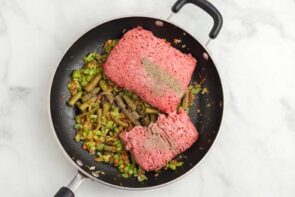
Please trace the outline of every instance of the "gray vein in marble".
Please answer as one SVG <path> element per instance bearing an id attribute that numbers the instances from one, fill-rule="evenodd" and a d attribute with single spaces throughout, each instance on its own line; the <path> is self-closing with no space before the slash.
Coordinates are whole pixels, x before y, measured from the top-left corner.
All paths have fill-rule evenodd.
<path id="1" fill-rule="evenodd" d="M 10 128 L 6 126 L 3 124 L 1 124 L 0 133 L 0 144 L 1 146 L 1 141 L 13 140 L 12 139 L 14 134 L 11 132 Z"/>
<path id="2" fill-rule="evenodd" d="M 4 20 L 2 15 L 0 11 L 0 34 L 6 33 L 6 32 L 7 24 L 6 26 L 5 20 Z"/>
<path id="3" fill-rule="evenodd" d="M 16 100 L 20 100 L 24 99 L 30 94 L 30 90 L 29 88 L 21 87 L 10 87 L 9 90 L 9 96 L 12 101 Z"/>
<path id="4" fill-rule="evenodd" d="M 4 51 L 8 52 L 8 55 L 5 55 L 5 53 L 2 53 L 1 57 L 0 55 L 0 65 L 3 65 L 2 69 L 0 68 L 1 73 L 0 74 L 0 82 L 3 82 L 5 80 L 8 71 L 7 66 L 9 62 L 9 58 L 8 58 L 10 51 L 10 42 L 9 44 L 10 40 L 9 37 L 7 33 L 7 26 L 5 20 L 4 20 L 2 15 L 0 11 L 0 39 L 8 40 L 8 45 L 6 46 L 4 45 L 0 46 L 0 49 L 1 51 L 1 47 L 8 47 L 9 49 L 2 49 Z"/>
<path id="5" fill-rule="evenodd" d="M 0 88 L 1 94 L 2 94 L 0 102 L 0 121 L 2 121 L 4 119 L 8 119 L 11 114 L 11 109 L 15 108 L 16 102 L 23 101 L 30 94 L 30 90 L 29 88 L 21 87 L 9 87 L 8 89 L 2 85 Z M 6 96 L 3 96 L 4 95 Z"/>
<path id="6" fill-rule="evenodd" d="M 243 116 L 242 118 L 242 114 L 239 110 L 239 107 L 237 105 L 235 101 L 236 99 L 232 91 L 229 90 L 228 94 L 229 96 L 229 100 L 226 102 L 229 104 L 227 104 L 229 108 L 227 109 L 230 109 L 238 119 L 244 120 Z"/>
<path id="7" fill-rule="evenodd" d="M 222 187 L 224 188 L 224 192 L 222 196 L 226 197 L 229 196 L 228 194 L 230 191 L 232 187 L 231 181 L 228 178 L 222 171 L 217 171 L 216 174 L 219 179 L 221 182 L 223 186 Z"/>
<path id="8" fill-rule="evenodd" d="M 289 103 L 286 99 L 282 98 L 280 101 L 280 103 L 283 107 L 286 112 L 285 119 L 286 123 L 290 130 L 293 130 L 291 131 L 295 132 L 295 111 L 294 107 L 293 110 L 291 106 Z"/>
<path id="9" fill-rule="evenodd" d="M 0 82 L 4 82 L 6 78 L 8 73 L 8 69 L 7 69 L 9 62 L 9 60 L 7 56 L 3 61 L 2 59 L 2 63 L 0 60 L 0 64 L 1 64 L 5 65 L 3 66 L 1 71 L 2 75 L 2 77 L 0 74 L 1 79 L 0 77 Z"/>
<path id="10" fill-rule="evenodd" d="M 200 188 L 201 188 L 199 192 L 200 192 L 200 196 L 203 196 L 204 190 L 204 188 L 202 187 L 204 184 L 204 180 L 205 182 L 204 176 L 202 171 L 200 171 L 199 176 L 200 177 L 200 181 L 199 181 L 201 185 L 200 184 Z"/>
<path id="11" fill-rule="evenodd" d="M 282 36 L 283 37 L 295 41 L 295 35 L 294 33 L 289 35 L 286 33 L 286 26 L 282 24 L 280 20 L 270 11 L 263 10 L 263 8 L 256 8 L 246 9 L 237 4 L 235 1 L 231 0 L 227 0 L 223 1 L 223 3 L 227 3 L 228 6 L 233 8 L 234 12 L 237 13 L 237 14 L 229 18 L 241 20 L 241 22 L 249 27 L 250 26 L 252 30 L 251 32 L 254 33 L 256 28 L 255 29 L 256 24 L 262 23 L 267 24 L 274 27 Z M 248 16 L 255 16 L 253 17 L 246 17 Z M 294 20 L 291 17 L 290 20 Z M 250 34 L 251 36 L 255 34 Z"/>
<path id="12" fill-rule="evenodd" d="M 4 0 L 2 6 L 1 5 L 1 10 L 6 10 L 7 12 L 7 10 L 15 14 L 19 17 L 23 19 L 24 21 L 28 23 L 29 21 L 27 16 L 21 6 L 20 6 L 18 1 L 14 0 Z"/>

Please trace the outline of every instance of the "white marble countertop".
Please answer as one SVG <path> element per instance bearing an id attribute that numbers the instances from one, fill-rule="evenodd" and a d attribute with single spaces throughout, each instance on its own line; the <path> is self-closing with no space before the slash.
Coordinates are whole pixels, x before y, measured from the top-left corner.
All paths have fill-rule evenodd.
<path id="1" fill-rule="evenodd" d="M 223 197 L 265 197 L 286 197 L 295 196 L 295 26 L 295 0 L 210 0 L 224 16 L 224 26 L 218 38 L 210 43 L 209 48 L 216 60 L 223 84 L 225 100 L 225 110 L 219 138 L 213 150 L 199 168 L 184 178 L 170 185 L 158 189 L 143 191 L 128 191 L 116 189 L 91 181 L 85 181 L 77 191 L 77 196 L 98 196 L 111 197 L 116 196 L 127 197 L 140 195 L 144 197 L 153 196 L 171 197 L 176 196 Z M 126 15 L 141 15 L 165 18 L 169 15 L 174 0 L 115 0 L 111 1 L 93 0 L 84 1 L 80 0 L 63 1 L 55 0 L 0 0 L 0 149 L 0 196 L 30 196 L 53 196 L 59 187 L 67 183 L 77 172 L 66 159 L 56 144 L 49 126 L 47 101 L 48 89 L 51 75 L 64 53 L 76 39 L 91 28 L 109 19 Z M 212 23 L 210 18 L 199 9 L 193 6 L 187 6 L 178 14 L 173 16 L 172 20 L 191 32 L 204 44 L 207 40 L 207 36 Z"/>

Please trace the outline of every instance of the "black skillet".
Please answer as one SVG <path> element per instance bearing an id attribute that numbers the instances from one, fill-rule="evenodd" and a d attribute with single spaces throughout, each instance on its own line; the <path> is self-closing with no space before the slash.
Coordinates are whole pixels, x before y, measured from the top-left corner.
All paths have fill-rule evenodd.
<path id="1" fill-rule="evenodd" d="M 74 196 L 74 191 L 82 181 L 86 177 L 114 187 L 126 189 L 142 189 L 153 188 L 167 184 L 181 177 L 195 167 L 207 153 L 216 138 L 221 122 L 223 110 L 223 93 L 220 78 L 214 62 L 204 46 L 199 43 L 195 38 L 184 30 L 170 22 L 161 19 L 145 17 L 139 17 L 135 16 L 112 20 L 98 26 L 89 31 L 77 40 L 66 53 L 58 66 L 53 79 L 50 95 L 50 116 L 52 120 L 53 129 L 61 148 L 70 161 L 78 170 L 78 174 L 67 187 L 62 187 L 55 196 Z M 173 38 L 182 39 L 181 45 L 172 45 L 184 53 L 191 53 L 198 61 L 197 66 L 192 78 L 192 82 L 196 81 L 198 82 L 203 81 L 203 86 L 209 90 L 209 94 L 199 94 L 195 100 L 194 104 L 189 113 L 191 119 L 199 132 L 199 139 L 192 147 L 182 154 L 184 162 L 184 165 L 175 171 L 163 170 L 157 178 L 153 172 L 147 173 L 148 180 L 143 182 L 138 182 L 136 178 L 122 178 L 116 168 L 108 164 L 95 162 L 93 157 L 81 148 L 81 144 L 74 142 L 73 138 L 75 133 L 74 124 L 74 119 L 75 111 L 66 105 L 69 95 L 67 88 L 71 73 L 75 69 L 79 68 L 83 66 L 82 58 L 88 53 L 95 50 L 100 51 L 105 40 L 112 39 L 118 39 L 122 37 L 124 31 L 128 30 L 137 26 L 141 26 L 146 29 L 152 31 L 157 37 L 164 38 L 173 43 Z M 187 3 L 191 3 L 205 10 L 214 19 L 214 25 L 209 35 L 211 39 L 216 38 L 222 26 L 222 17 L 218 10 L 210 3 L 205 0 L 178 0 L 171 9 L 175 14 Z M 184 44 L 185 48 L 180 47 Z"/>

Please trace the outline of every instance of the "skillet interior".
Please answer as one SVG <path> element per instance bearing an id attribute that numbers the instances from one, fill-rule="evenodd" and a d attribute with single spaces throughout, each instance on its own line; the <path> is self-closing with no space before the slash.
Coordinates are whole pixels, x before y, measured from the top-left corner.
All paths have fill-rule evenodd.
<path id="1" fill-rule="evenodd" d="M 200 43 L 189 34 L 180 28 L 170 23 L 162 21 L 164 25 L 160 27 L 154 24 L 159 19 L 144 17 L 127 17 L 110 21 L 96 27 L 85 34 L 74 43 L 63 57 L 56 71 L 51 89 L 50 100 L 50 110 L 54 128 L 61 145 L 74 162 L 78 159 L 83 162 L 82 169 L 95 179 L 117 186 L 129 188 L 142 188 L 151 187 L 163 184 L 173 180 L 184 174 L 194 167 L 205 155 L 210 148 L 217 134 L 221 122 L 223 107 L 223 97 L 222 88 L 219 76 L 215 66 L 209 55 L 209 60 L 203 59 L 203 53 L 205 50 Z M 67 88 L 67 84 L 70 79 L 70 75 L 73 70 L 83 66 L 82 58 L 88 53 L 95 50 L 99 51 L 107 39 L 117 39 L 121 38 L 123 34 L 123 30 L 127 30 L 139 25 L 153 32 L 157 37 L 164 38 L 173 44 L 173 39 L 177 38 L 182 40 L 180 45 L 172 45 L 185 53 L 190 53 L 197 58 L 198 62 L 197 68 L 194 72 L 192 81 L 200 81 L 205 78 L 203 85 L 208 88 L 210 94 L 199 94 L 195 100 L 195 102 L 189 113 L 192 120 L 199 132 L 199 140 L 188 150 L 181 155 L 184 157 L 184 165 L 175 171 L 166 170 L 161 172 L 159 176 L 155 177 L 155 173 L 147 173 L 148 179 L 147 181 L 140 183 L 134 178 L 125 179 L 120 177 L 117 169 L 108 164 L 95 162 L 93 156 L 91 156 L 85 151 L 81 149 L 81 143 L 74 142 L 73 138 L 75 131 L 73 127 L 75 111 L 66 105 L 69 95 Z M 97 177 L 93 176 L 93 170 L 89 170 L 89 166 L 96 166 L 94 171 L 98 170 L 104 172 Z M 181 44 L 187 45 L 185 49 L 181 47 Z M 197 113 L 197 109 L 200 109 L 200 113 Z"/>

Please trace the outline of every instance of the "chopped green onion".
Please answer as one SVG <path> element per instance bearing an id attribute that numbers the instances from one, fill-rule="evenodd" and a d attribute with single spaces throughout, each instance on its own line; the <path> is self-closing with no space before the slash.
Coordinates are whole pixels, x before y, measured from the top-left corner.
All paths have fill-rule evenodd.
<path id="1" fill-rule="evenodd" d="M 90 61 L 95 60 L 96 54 L 94 51 L 93 53 L 91 53 L 84 57 L 84 62 L 87 63 L 92 62 Z"/>

